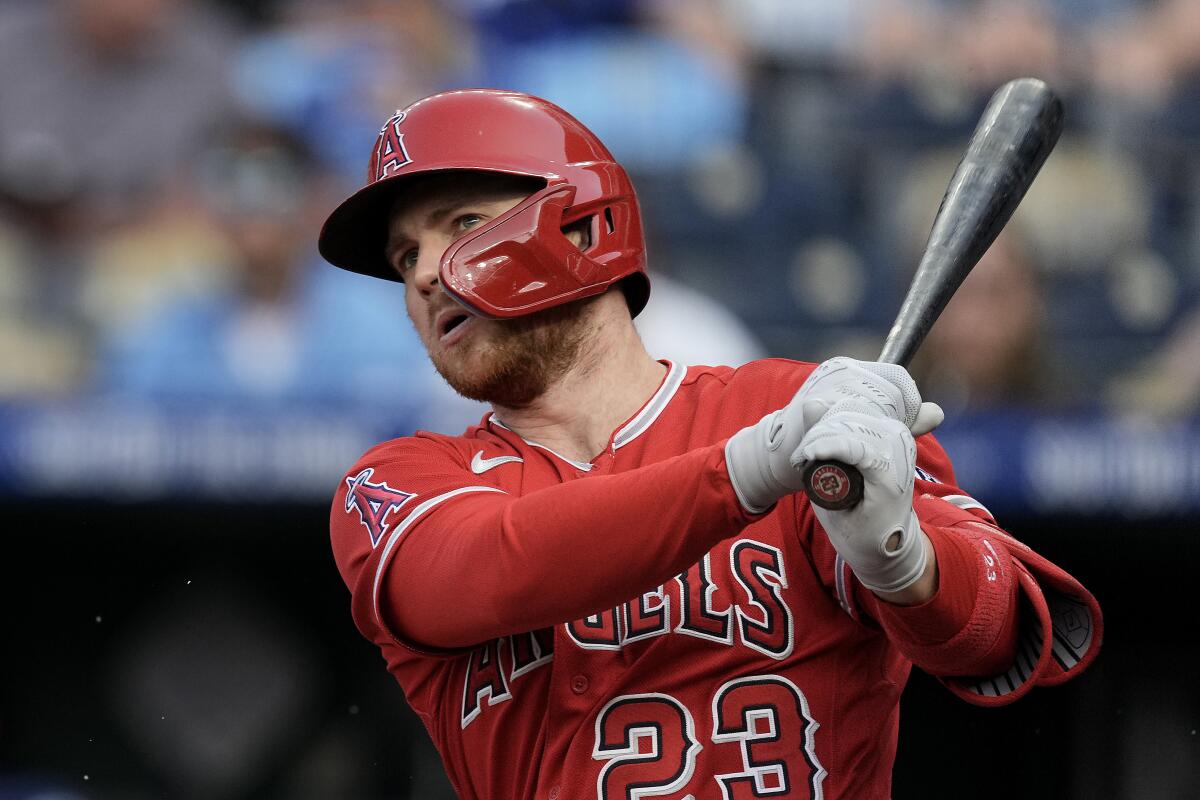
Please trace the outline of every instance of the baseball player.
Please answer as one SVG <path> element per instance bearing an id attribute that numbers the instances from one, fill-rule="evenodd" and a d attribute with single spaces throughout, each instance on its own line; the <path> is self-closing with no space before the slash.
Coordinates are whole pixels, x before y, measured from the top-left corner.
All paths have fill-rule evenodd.
<path id="1" fill-rule="evenodd" d="M 464 89 L 421 99 L 385 122 L 371 157 L 367 185 L 334 210 L 320 234 L 321 253 L 335 266 L 402 283 L 407 311 L 437 368 L 456 391 L 492 405 L 480 424 L 455 437 L 422 432 L 372 447 L 344 476 L 331 507 L 331 544 L 361 633 L 375 643 L 439 750 L 451 782 L 463 798 L 888 798 L 901 692 L 913 663 L 939 677 L 952 692 L 982 706 L 1005 703 L 1079 673 L 1096 655 L 1102 634 L 1099 607 L 1079 583 L 1003 531 L 983 506 L 957 487 L 948 457 L 930 433 L 942 418 L 900 366 L 838 358 L 816 365 L 771 358 L 735 368 L 675 365 L 647 355 L 631 322 L 650 297 L 637 199 L 627 175 L 593 133 L 554 104 L 515 92 Z M 812 460 L 833 458 L 857 466 L 864 476 L 864 501 L 852 510 L 829 511 L 808 504 L 799 473 Z"/>

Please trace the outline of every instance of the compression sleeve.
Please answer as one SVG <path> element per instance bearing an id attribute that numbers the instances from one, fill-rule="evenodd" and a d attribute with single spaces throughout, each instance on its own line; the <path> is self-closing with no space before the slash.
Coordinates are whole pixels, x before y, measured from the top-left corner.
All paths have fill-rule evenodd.
<path id="1" fill-rule="evenodd" d="M 425 522 L 418 519 L 378 565 L 374 593 L 378 618 L 398 641 L 422 648 L 445 649 L 467 646 L 512 633 L 536 629 L 582 617 L 621 602 L 686 570 L 714 546 L 757 518 L 744 512 L 734 493 L 725 467 L 723 442 L 624 473 L 583 478 L 517 497 L 495 492 L 470 492 L 438 506 Z"/>
<path id="2" fill-rule="evenodd" d="M 843 577 L 853 590 L 839 594 L 851 614 L 856 605 L 883 628 L 896 647 L 912 662 L 938 677 L 954 694 L 976 705 L 999 705 L 1013 702 L 1038 685 L 1055 685 L 1082 671 L 1097 656 L 1104 631 L 1101 611 L 1094 597 L 1075 579 L 1000 528 L 986 508 L 954 485 L 953 471 L 942 449 L 930 435 L 918 439 L 918 479 L 914 509 L 938 556 L 939 583 L 934 597 L 919 606 L 903 607 L 888 604 L 860 585 L 847 570 Z"/>
<path id="3" fill-rule="evenodd" d="M 916 606 L 899 606 L 888 603 L 867 591 L 860 593 L 868 613 L 881 624 L 899 650 L 915 664 L 938 676 L 994 674 L 1013 662 L 1017 635 L 1017 589 L 1016 566 L 1006 549 L 980 537 L 971 528 L 963 529 L 961 523 L 975 518 L 944 501 L 928 495 L 913 503 L 937 556 L 938 587 L 931 600 Z"/>

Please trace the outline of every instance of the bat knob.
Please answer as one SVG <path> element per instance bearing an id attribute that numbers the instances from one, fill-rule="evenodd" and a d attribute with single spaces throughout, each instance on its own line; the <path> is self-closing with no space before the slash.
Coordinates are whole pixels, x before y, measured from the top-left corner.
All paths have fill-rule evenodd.
<path id="1" fill-rule="evenodd" d="M 856 468 L 837 461 L 813 461 L 805 469 L 802 474 L 805 492 L 811 503 L 829 510 L 846 510 L 859 504 L 863 495 L 863 479 L 861 474 Z"/>

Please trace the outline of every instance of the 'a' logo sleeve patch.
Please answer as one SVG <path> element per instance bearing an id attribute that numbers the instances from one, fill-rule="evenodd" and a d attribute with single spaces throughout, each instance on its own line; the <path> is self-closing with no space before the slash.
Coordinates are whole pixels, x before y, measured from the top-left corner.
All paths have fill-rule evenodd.
<path id="1" fill-rule="evenodd" d="M 393 523 L 390 516 L 392 512 L 404 506 L 416 494 L 392 488 L 384 481 L 374 483 L 370 481 L 375 469 L 369 466 L 354 476 L 346 478 L 347 490 L 345 508 L 347 513 L 357 512 L 361 523 L 367 529 L 371 542 L 372 548 L 376 547 Z"/>

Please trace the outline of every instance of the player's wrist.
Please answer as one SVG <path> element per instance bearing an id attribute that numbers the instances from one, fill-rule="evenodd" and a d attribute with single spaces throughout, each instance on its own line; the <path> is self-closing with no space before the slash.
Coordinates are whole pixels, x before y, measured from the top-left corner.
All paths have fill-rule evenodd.
<path id="1" fill-rule="evenodd" d="M 936 550 L 928 536 L 922 531 L 919 536 L 926 556 L 924 567 L 916 580 L 904 587 L 894 591 L 872 590 L 879 598 L 889 604 L 897 606 L 916 606 L 930 601 L 938 591 L 940 578 L 939 564 Z"/>
<path id="2" fill-rule="evenodd" d="M 845 548 L 847 552 L 839 551 L 864 586 L 877 594 L 892 595 L 905 592 L 924 576 L 929 562 L 929 547 L 915 512 L 909 507 L 907 517 L 903 521 L 883 528 L 881 532 L 869 538 L 869 547 Z"/>

